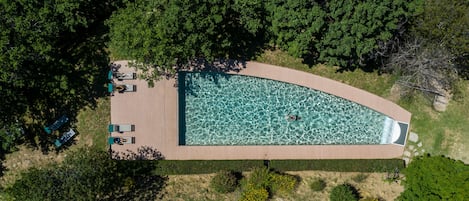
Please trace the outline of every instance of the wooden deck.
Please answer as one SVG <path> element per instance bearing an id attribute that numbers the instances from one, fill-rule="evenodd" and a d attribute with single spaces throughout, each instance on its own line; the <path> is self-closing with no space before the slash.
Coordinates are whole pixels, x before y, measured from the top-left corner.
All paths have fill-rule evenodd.
<path id="1" fill-rule="evenodd" d="M 111 145 L 111 150 L 119 152 L 137 152 L 138 148 L 144 146 L 153 148 L 161 152 L 165 159 L 176 160 L 224 160 L 247 159 L 261 159 L 265 160 L 278 159 L 358 159 L 387 158 L 399 158 L 403 156 L 404 146 L 391 144 L 387 145 L 310 145 L 288 146 L 178 146 L 178 89 L 174 87 L 175 79 L 163 79 L 156 83 L 152 89 L 148 87 L 146 81 L 136 80 L 115 81 L 116 83 L 137 84 L 137 92 L 116 93 L 111 98 L 111 123 L 116 124 L 135 124 L 135 132 L 118 133 L 114 132 L 110 136 L 128 136 L 135 137 L 136 144 Z M 245 68 L 238 72 L 231 72 L 237 74 L 254 76 L 287 82 L 323 91 L 359 103 L 382 113 L 398 121 L 406 123 L 410 122 L 411 114 L 392 102 L 362 90 L 325 78 L 307 73 L 286 68 L 253 62 L 248 62 Z M 127 61 L 118 61 L 122 66 L 119 71 L 125 73 L 134 71 L 127 67 Z"/>

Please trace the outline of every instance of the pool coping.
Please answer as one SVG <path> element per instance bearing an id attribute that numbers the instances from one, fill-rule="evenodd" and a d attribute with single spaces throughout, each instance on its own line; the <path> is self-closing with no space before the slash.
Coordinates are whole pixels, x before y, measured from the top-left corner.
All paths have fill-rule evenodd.
<path id="1" fill-rule="evenodd" d="M 171 78 L 158 81 L 153 88 L 149 88 L 145 80 L 124 80 L 126 84 L 138 85 L 136 92 L 124 93 L 117 93 L 111 97 L 111 123 L 127 123 L 134 124 L 136 128 L 134 132 L 120 133 L 110 133 L 109 136 L 130 136 L 135 137 L 135 144 L 115 145 L 110 145 L 112 150 L 121 153 L 138 153 L 140 147 L 151 147 L 160 152 L 165 159 L 176 160 L 229 160 L 252 159 L 268 160 L 277 159 L 372 159 L 399 158 L 403 156 L 404 146 L 397 144 L 375 145 L 317 145 L 241 146 L 193 146 L 179 145 L 178 136 L 178 97 L 177 90 L 174 86 L 175 80 Z M 237 71 L 231 71 L 226 73 L 245 75 L 276 80 L 307 87 L 318 90 L 350 100 L 366 106 L 384 114 L 397 121 L 406 123 L 410 126 L 411 114 L 393 102 L 360 89 L 333 80 L 297 70 L 255 62 L 247 62 Z M 117 61 L 113 63 L 121 64 L 120 72 L 134 72 L 134 70 L 127 67 L 127 61 Z"/>

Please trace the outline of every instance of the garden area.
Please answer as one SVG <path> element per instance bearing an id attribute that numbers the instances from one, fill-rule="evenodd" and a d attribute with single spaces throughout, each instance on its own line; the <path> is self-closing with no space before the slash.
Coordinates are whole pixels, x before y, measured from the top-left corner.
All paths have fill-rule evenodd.
<path id="1" fill-rule="evenodd" d="M 5 1 L 0 3 L 2 14 L 0 21 L 0 91 L 0 200 L 285 200 L 464 200 L 468 198 L 469 180 L 469 39 L 469 3 L 463 0 L 361 1 L 279 1 L 275 0 L 203 1 L 178 0 L 170 1 L 130 1 L 92 0 L 75 2 Z M 410 131 L 418 135 L 418 140 L 406 144 L 411 162 L 406 168 L 401 159 L 379 160 L 318 160 L 230 161 L 112 160 L 107 143 L 108 132 L 106 127 L 110 121 L 110 101 L 106 86 L 110 61 L 122 59 L 133 60 L 135 68 L 144 72 L 138 76 L 151 84 L 188 68 L 195 62 L 209 65 L 222 61 L 256 61 L 296 69 L 336 80 L 370 92 L 395 102 L 412 113 Z M 66 113 L 68 120 L 60 129 L 49 133 L 43 129 Z M 73 129 L 75 136 L 61 146 L 54 146 L 54 142 L 68 129 Z M 437 111 L 434 106 L 437 101 L 445 103 L 444 111 Z M 141 149 L 158 151 L 147 146 Z"/>

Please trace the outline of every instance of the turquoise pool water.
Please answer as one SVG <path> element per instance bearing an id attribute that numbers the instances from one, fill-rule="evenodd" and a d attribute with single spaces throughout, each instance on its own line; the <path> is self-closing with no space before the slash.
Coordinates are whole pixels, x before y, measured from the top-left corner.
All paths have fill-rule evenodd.
<path id="1" fill-rule="evenodd" d="M 179 98 L 180 134 L 179 144 L 184 145 L 313 145 L 336 144 L 380 144 L 387 143 L 392 120 L 384 115 L 359 104 L 323 92 L 292 84 L 272 80 L 240 75 L 231 75 L 220 73 L 203 73 L 179 72 Z M 288 120 L 288 115 L 298 115 L 301 119 L 294 121 Z"/>

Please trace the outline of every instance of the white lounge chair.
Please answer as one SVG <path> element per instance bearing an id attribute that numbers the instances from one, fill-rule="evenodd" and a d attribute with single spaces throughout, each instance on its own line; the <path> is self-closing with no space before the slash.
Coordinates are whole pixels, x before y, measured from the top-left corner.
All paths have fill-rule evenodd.
<path id="1" fill-rule="evenodd" d="M 135 131 L 135 125 L 129 124 L 110 124 L 108 128 L 109 132 L 119 132 L 121 133 L 126 132 L 130 132 Z"/>
<path id="2" fill-rule="evenodd" d="M 119 84 L 121 85 L 116 85 L 115 89 L 119 92 L 121 93 L 126 92 L 135 92 L 136 90 L 136 85 L 128 84 Z"/>
<path id="3" fill-rule="evenodd" d="M 118 73 L 114 73 L 114 77 L 119 80 L 132 80 L 136 79 L 137 76 L 136 73 L 122 73 L 116 72 Z"/>

